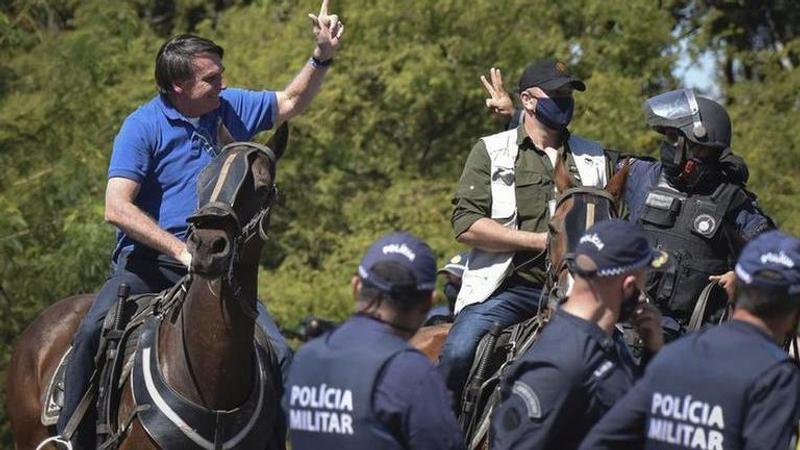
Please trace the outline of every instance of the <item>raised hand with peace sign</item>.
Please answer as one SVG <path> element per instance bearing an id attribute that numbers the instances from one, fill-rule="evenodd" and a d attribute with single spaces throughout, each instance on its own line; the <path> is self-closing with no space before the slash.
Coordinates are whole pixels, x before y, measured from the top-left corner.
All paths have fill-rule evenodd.
<path id="1" fill-rule="evenodd" d="M 308 14 L 313 26 L 312 28 L 315 38 L 317 46 L 313 56 L 318 60 L 324 62 L 333 58 L 341 42 L 341 38 L 344 31 L 344 25 L 336 14 L 329 14 L 329 6 L 330 0 L 322 0 L 322 4 L 318 15 Z"/>
<path id="2" fill-rule="evenodd" d="M 500 123 L 505 123 L 509 121 L 514 112 L 514 105 L 511 97 L 504 87 L 500 69 L 492 67 L 490 71 L 491 84 L 483 74 L 480 78 L 490 97 L 485 100 L 486 107 L 492 115 L 495 120 Z"/>

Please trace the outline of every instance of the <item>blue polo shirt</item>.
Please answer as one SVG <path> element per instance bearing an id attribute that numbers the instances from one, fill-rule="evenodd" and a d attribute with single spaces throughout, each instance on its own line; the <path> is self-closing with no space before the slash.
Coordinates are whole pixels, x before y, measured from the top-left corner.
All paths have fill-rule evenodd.
<path id="1" fill-rule="evenodd" d="M 648 365 L 645 375 L 625 397 L 600 421 L 581 445 L 582 450 L 601 449 L 787 449 L 800 419 L 800 372 L 787 354 L 765 332 L 746 322 L 734 320 L 682 338 L 664 347 Z"/>
<path id="2" fill-rule="evenodd" d="M 624 342 L 622 334 L 617 329 L 611 337 L 597 325 L 559 309 L 532 348 L 510 367 L 508 373 L 502 380 L 501 403 L 493 413 L 491 424 L 491 448 L 495 450 L 512 449 L 575 449 L 589 430 L 633 384 L 639 372 Z"/>
<path id="3" fill-rule="evenodd" d="M 139 182 L 140 189 L 134 203 L 157 222 L 160 227 L 182 240 L 186 239 L 187 224 L 185 219 L 197 209 L 196 179 L 199 173 L 215 157 L 218 141 L 217 130 L 220 119 L 237 141 L 249 141 L 258 132 L 272 128 L 277 111 L 277 95 L 273 92 L 229 88 L 221 91 L 219 108 L 200 117 L 196 125 L 171 105 L 165 96 L 157 96 L 127 117 L 115 139 L 108 174 L 109 178 L 120 177 Z M 155 255 L 156 251 L 134 240 L 118 229 L 116 246 L 112 258 L 115 262 L 120 253 L 134 251 Z"/>

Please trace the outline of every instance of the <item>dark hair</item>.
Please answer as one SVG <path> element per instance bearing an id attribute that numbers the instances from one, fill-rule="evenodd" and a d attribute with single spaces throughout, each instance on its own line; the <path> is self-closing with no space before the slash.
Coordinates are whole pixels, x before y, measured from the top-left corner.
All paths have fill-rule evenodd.
<path id="1" fill-rule="evenodd" d="M 224 53 L 223 48 L 212 41 L 201 37 L 189 34 L 182 34 L 174 37 L 165 42 L 159 50 L 156 57 L 155 72 L 155 77 L 159 93 L 166 94 L 172 92 L 172 86 L 174 82 L 186 80 L 193 76 L 192 57 L 205 53 L 210 53 L 222 58 Z"/>
<path id="2" fill-rule="evenodd" d="M 746 285 L 742 283 L 738 283 L 736 287 L 735 300 L 736 307 L 747 311 L 761 318 L 770 319 L 782 317 L 795 312 L 800 308 L 800 295 L 789 295 L 785 289 L 771 289 Z"/>
<path id="3" fill-rule="evenodd" d="M 416 277 L 412 271 L 399 263 L 392 261 L 383 261 L 375 264 L 369 271 L 395 287 L 389 292 L 385 291 L 370 283 L 368 279 L 362 279 L 362 286 L 359 301 L 376 304 L 383 302 L 399 312 L 410 312 L 429 299 L 432 291 L 428 290 L 417 290 L 416 285 Z"/>

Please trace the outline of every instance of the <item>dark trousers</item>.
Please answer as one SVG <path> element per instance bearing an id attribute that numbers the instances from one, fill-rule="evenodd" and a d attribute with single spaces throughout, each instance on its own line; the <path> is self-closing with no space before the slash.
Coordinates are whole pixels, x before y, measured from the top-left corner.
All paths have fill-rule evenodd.
<path id="1" fill-rule="evenodd" d="M 94 302 L 82 320 L 72 341 L 73 349 L 65 374 L 65 403 L 57 424 L 58 433 L 62 433 L 88 387 L 89 380 L 95 368 L 94 357 L 98 349 L 104 318 L 117 300 L 118 287 L 122 283 L 127 283 L 130 289 L 130 295 L 159 292 L 171 287 L 187 273 L 185 267 L 157 258 L 143 258 L 125 254 L 121 254 L 113 268 L 111 274 L 98 294 Z M 275 349 L 283 377 L 287 373 L 293 354 L 274 321 L 269 315 L 262 303 L 258 301 L 258 313 L 257 324 L 263 328 Z M 96 416 L 92 404 L 73 439 L 80 448 L 94 448 L 94 427 Z"/>

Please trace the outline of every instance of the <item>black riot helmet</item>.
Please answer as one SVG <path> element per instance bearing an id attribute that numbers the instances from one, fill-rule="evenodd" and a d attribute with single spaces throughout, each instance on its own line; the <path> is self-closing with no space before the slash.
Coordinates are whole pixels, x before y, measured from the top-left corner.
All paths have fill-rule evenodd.
<path id="1" fill-rule="evenodd" d="M 675 187 L 685 192 L 702 191 L 715 187 L 721 180 L 720 156 L 724 150 L 729 148 L 731 140 L 731 124 L 728 114 L 722 106 L 711 100 L 701 97 L 696 97 L 691 89 L 683 89 L 660 94 L 645 101 L 644 106 L 646 123 L 656 131 L 668 137 L 661 149 L 661 160 L 665 177 Z M 711 149 L 710 155 L 707 150 L 701 153 L 701 149 Z"/>
<path id="2" fill-rule="evenodd" d="M 690 141 L 696 144 L 721 150 L 730 147 L 731 139 L 731 121 L 725 109 L 718 103 L 706 98 L 695 96 L 692 89 L 681 89 L 660 94 L 650 98 L 644 102 L 645 118 L 648 125 L 658 132 L 664 134 L 669 129 L 675 129 L 679 131 Z"/>

